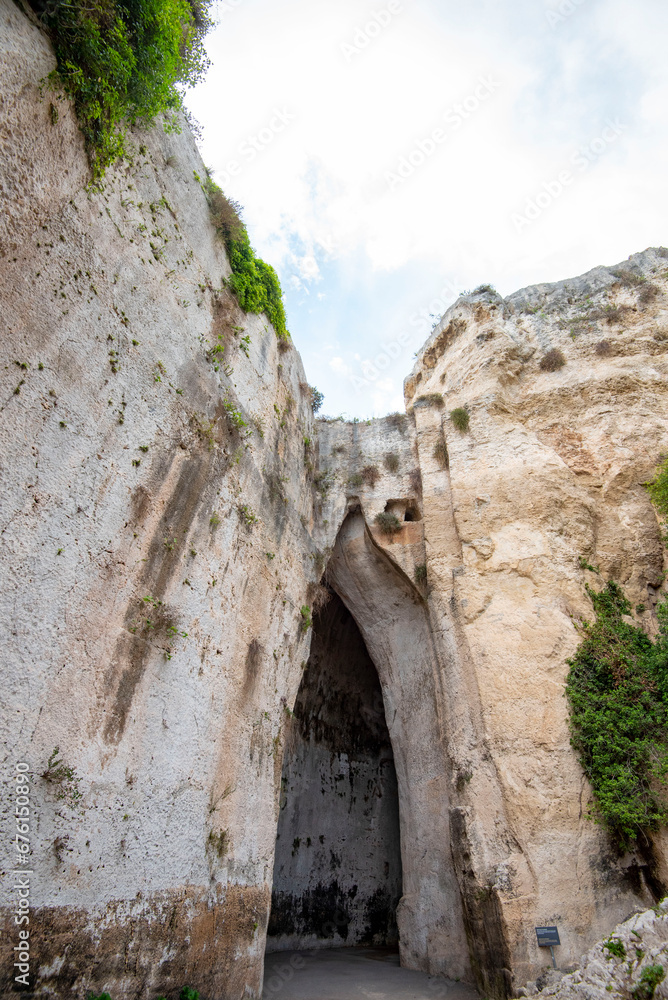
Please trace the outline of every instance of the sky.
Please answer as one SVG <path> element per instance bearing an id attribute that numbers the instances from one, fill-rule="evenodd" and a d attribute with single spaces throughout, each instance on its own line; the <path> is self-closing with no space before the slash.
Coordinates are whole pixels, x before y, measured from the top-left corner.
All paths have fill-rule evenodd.
<path id="1" fill-rule="evenodd" d="M 599 264 L 614 264 L 647 247 L 668 243 L 668 58 L 668 4 L 663 0 L 286 0 L 216 0 L 207 49 L 212 64 L 204 82 L 187 94 L 186 104 L 202 127 L 201 154 L 225 193 L 243 206 L 243 217 L 257 253 L 276 268 L 283 288 L 289 329 L 304 361 L 308 380 L 325 394 L 324 414 L 366 418 L 404 409 L 402 385 L 434 323 L 461 292 L 489 282 L 504 296 L 527 285 L 575 276 Z"/>

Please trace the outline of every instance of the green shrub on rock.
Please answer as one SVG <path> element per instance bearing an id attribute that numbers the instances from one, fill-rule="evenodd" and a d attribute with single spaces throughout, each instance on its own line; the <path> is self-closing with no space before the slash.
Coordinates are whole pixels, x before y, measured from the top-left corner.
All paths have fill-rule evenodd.
<path id="1" fill-rule="evenodd" d="M 578 753 L 581 764 L 592 786 L 595 818 L 605 825 L 622 848 L 629 848 L 644 832 L 655 830 L 668 820 L 668 811 L 661 787 L 668 778 L 668 602 L 659 605 L 660 633 L 654 642 L 643 630 L 623 619 L 631 613 L 631 606 L 618 584 L 611 580 L 599 594 L 587 587 L 596 614 L 595 621 L 580 623 L 582 642 L 571 661 L 566 690 L 571 710 L 571 743 Z"/>
<path id="2" fill-rule="evenodd" d="M 245 229 L 240 238 L 226 241 L 229 259 L 233 272 L 229 279 L 229 286 L 237 298 L 242 309 L 247 312 L 256 313 L 265 312 L 280 339 L 287 339 L 288 334 L 280 284 L 274 269 L 256 256 Z"/>
<path id="3" fill-rule="evenodd" d="M 396 534 L 402 530 L 403 524 L 396 515 L 390 512 L 379 512 L 374 519 L 376 524 L 382 533 L 391 536 Z"/>
<path id="4" fill-rule="evenodd" d="M 250 313 L 266 313 L 279 339 L 283 341 L 289 340 L 280 282 L 273 267 L 256 257 L 240 214 L 241 205 L 227 197 L 216 183 L 208 170 L 203 181 L 198 177 L 208 202 L 211 220 L 218 234 L 225 244 L 232 273 L 227 283 L 244 311 Z M 314 390 L 322 402 L 323 395 Z"/>
<path id="5" fill-rule="evenodd" d="M 179 131 L 177 113 L 184 108 L 180 88 L 200 81 L 208 65 L 203 39 L 210 25 L 205 0 L 50 0 L 31 0 L 32 7 L 53 44 L 58 65 L 49 78 L 53 86 L 61 86 L 73 102 L 95 176 L 100 177 L 108 166 L 125 153 L 125 125 L 137 123 L 150 126 L 158 115 L 164 114 L 166 129 Z"/>
<path id="6" fill-rule="evenodd" d="M 660 520 L 664 525 L 668 525 L 668 458 L 666 458 L 658 469 L 653 480 L 646 484 L 651 499 L 657 511 Z"/>
<path id="7" fill-rule="evenodd" d="M 632 992 L 633 1000 L 652 1000 L 657 986 L 665 979 L 665 971 L 662 964 L 647 966 L 643 969 L 640 980 Z"/>

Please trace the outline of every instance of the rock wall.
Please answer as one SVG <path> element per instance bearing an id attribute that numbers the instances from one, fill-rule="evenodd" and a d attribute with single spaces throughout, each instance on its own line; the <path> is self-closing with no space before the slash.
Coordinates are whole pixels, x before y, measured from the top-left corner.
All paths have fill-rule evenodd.
<path id="1" fill-rule="evenodd" d="M 4 321 L 0 370 L 0 517 L 3 768 L 8 783 L 18 761 L 30 768 L 31 985 L 36 996 L 78 998 L 107 989 L 115 1000 L 177 996 L 184 983 L 223 1000 L 260 996 L 284 755 L 312 638 L 307 619 L 322 575 L 353 618 L 376 670 L 396 769 L 402 877 L 397 919 L 402 963 L 436 973 L 475 979 L 489 996 L 508 996 L 545 966 L 533 925 L 558 923 L 566 966 L 635 907 L 650 904 L 668 882 L 665 833 L 634 854 L 618 856 L 603 830 L 585 818 L 591 794 L 570 747 L 563 689 L 568 658 L 578 641 L 573 619 L 590 612 L 583 584 L 600 580 L 580 560 L 621 582 L 650 633 L 663 583 L 664 555 L 657 520 L 643 488 L 667 443 L 666 251 L 652 250 L 569 282 L 527 289 L 505 299 L 485 290 L 461 298 L 437 325 L 406 384 L 407 413 L 365 423 L 313 422 L 306 376 L 294 347 L 280 344 L 264 316 L 243 315 L 225 286 L 230 267 L 209 220 L 200 160 L 190 134 L 133 133 L 133 154 L 94 190 L 70 105 L 38 87 L 55 63 L 47 40 L 11 0 L 0 0 L 0 137 L 0 301 Z M 4 894 L 0 976 L 6 993 L 12 981 L 16 902 L 13 798 L 2 796 Z M 565 366 L 546 372 L 538 363 L 551 348 L 563 350 Z M 448 414 L 463 405 L 471 415 L 468 433 L 457 432 Z M 377 513 L 395 513 L 400 530 L 388 536 L 375 521 Z M 290 760 L 318 769 L 303 745 Z"/>
<path id="2" fill-rule="evenodd" d="M 338 597 L 332 594 L 315 618 L 310 658 L 299 689 L 290 735 L 286 738 L 267 950 L 363 945 L 397 945 L 396 908 L 402 893 L 397 780 L 379 680 L 355 622 Z"/>
<path id="3" fill-rule="evenodd" d="M 450 614 L 459 622 L 481 700 L 485 737 L 495 765 L 509 825 L 526 864 L 524 875 L 511 857 L 489 871 L 489 882 L 502 907 L 516 975 L 520 981 L 540 961 L 532 926 L 557 923 L 563 928 L 561 953 L 565 965 L 633 908 L 666 890 L 666 831 L 631 854 L 619 856 L 603 831 L 586 818 L 592 795 L 570 747 L 564 691 L 567 659 L 579 642 L 573 622 L 592 613 L 583 587 L 612 577 L 621 583 L 635 608 L 635 619 L 652 634 L 665 557 L 655 513 L 642 484 L 651 478 L 668 441 L 668 319 L 666 291 L 668 250 L 646 250 L 614 268 L 597 268 L 578 279 L 522 290 L 505 300 L 488 289 L 459 300 L 439 322 L 405 384 L 407 404 L 416 417 L 423 479 L 434 483 L 452 511 L 451 518 L 431 515 L 432 505 L 425 496 L 425 534 L 429 583 L 435 595 L 448 595 Z M 466 407 L 471 421 L 467 432 L 458 432 L 448 413 Z M 561 351 L 566 364 L 552 371 L 541 368 L 541 360 L 554 349 Z M 583 568 L 582 560 L 600 570 L 600 575 Z"/>
<path id="4" fill-rule="evenodd" d="M 607 1000 L 609 995 L 663 1000 L 668 996 L 668 983 L 665 976 L 668 971 L 668 899 L 650 910 L 636 914 L 613 929 L 607 939 L 599 942 L 581 958 L 577 969 L 567 974 L 550 968 L 543 973 L 536 982 L 530 982 L 518 992 L 522 996 L 554 997 L 558 1000 L 573 1000 L 585 996 L 591 1000 Z"/>
<path id="5" fill-rule="evenodd" d="M 8 782 L 18 760 L 31 768 L 31 917 L 34 989 L 42 997 L 78 997 L 108 989 L 115 998 L 177 994 L 185 983 L 212 997 L 259 996 L 270 898 L 284 718 L 279 698 L 294 702 L 309 644 L 300 611 L 317 576 L 311 537 L 314 494 L 305 472 L 303 439 L 314 431 L 301 360 L 291 346 L 284 351 L 264 316 L 244 315 L 224 286 L 230 266 L 213 229 L 200 183 L 204 169 L 190 134 L 168 135 L 159 128 L 132 136 L 133 159 L 108 173 L 100 190 L 87 187 L 87 164 L 70 107 L 64 100 L 53 125 L 38 82 L 55 64 L 48 42 L 11 1 L 1 0 L 0 21 L 3 107 L 9 109 L 0 170 L 2 357 L 0 368 L 2 495 L 0 499 L 3 766 Z M 4 880 L 1 989 L 12 983 L 15 892 Z M 3 870 L 12 869 L 13 801 L 2 797 Z M 75 775 L 72 796 L 66 780 L 40 778 L 55 747 Z M 210 350 L 224 344 L 222 364 Z"/>

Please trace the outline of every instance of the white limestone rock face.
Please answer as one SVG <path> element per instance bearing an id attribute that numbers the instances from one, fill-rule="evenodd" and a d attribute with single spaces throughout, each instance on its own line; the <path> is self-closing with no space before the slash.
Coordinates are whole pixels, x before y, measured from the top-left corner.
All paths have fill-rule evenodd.
<path id="1" fill-rule="evenodd" d="M 438 324 L 405 384 L 406 402 L 416 415 L 423 482 L 427 571 L 434 595 L 450 594 L 450 604 L 441 613 L 458 621 L 480 698 L 484 736 L 493 760 L 516 850 L 490 872 L 506 921 L 516 983 L 541 966 L 533 926 L 557 923 L 562 934 L 561 960 L 566 967 L 634 907 L 648 904 L 667 882 L 665 833 L 657 834 L 647 848 L 619 857 L 602 829 L 586 818 L 592 795 L 569 744 L 568 707 L 563 695 L 569 658 L 578 646 L 577 618 L 592 616 L 584 584 L 599 588 L 610 577 L 620 582 L 635 609 L 634 620 L 651 634 L 656 631 L 655 604 L 663 593 L 664 550 L 656 515 L 644 487 L 668 448 L 668 250 L 647 250 L 612 268 L 598 268 L 578 279 L 525 289 L 504 300 L 488 289 L 459 299 Z M 447 444 L 449 470 L 430 473 L 426 463 L 440 434 Z M 469 431 L 458 432 L 449 414 L 460 406 L 470 413 Z M 561 352 L 566 363 L 551 370 L 540 362 L 553 348 Z M 433 476 L 441 511 L 436 513 L 428 492 Z M 516 862 L 523 857 L 527 875 L 520 877 Z M 480 804 L 471 800 L 469 809 L 480 812 Z"/>
<path id="2" fill-rule="evenodd" d="M 5 109 L 0 191 L 2 358 L 0 365 L 0 449 L 3 487 L 0 508 L 3 741 L 7 781 L 17 760 L 28 762 L 32 776 L 32 932 L 36 996 L 79 997 L 109 989 L 116 1000 L 144 991 L 152 996 L 189 984 L 211 997 L 259 996 L 270 895 L 283 721 L 282 698 L 293 704 L 310 644 L 299 609 L 309 602 L 308 585 L 317 578 L 311 534 L 314 496 L 304 460 L 304 436 L 313 435 L 313 418 L 300 359 L 292 347 L 282 348 L 266 317 L 243 314 L 224 285 L 230 265 L 211 225 L 202 186 L 203 166 L 190 134 L 168 135 L 159 127 L 131 136 L 132 159 L 107 173 L 101 190 L 91 190 L 84 148 L 67 103 L 52 126 L 37 84 L 55 65 L 46 40 L 11 1 L 0 0 L 1 98 Z M 13 893 L 3 897 L 3 990 L 12 977 Z M 62 781 L 41 778 L 56 745 L 63 762 L 74 770 L 77 801 Z M 3 869 L 14 867 L 12 799 L 2 795 Z"/>
<path id="3" fill-rule="evenodd" d="M 44 221 L 88 181 L 88 173 L 82 139 L 70 104 L 59 92 L 45 88 L 45 99 L 39 99 L 40 84 L 56 66 L 51 47 L 43 34 L 11 0 L 3 0 L 0 10 L 0 64 L 2 68 L 2 85 L 0 89 L 0 237 L 0 258 L 12 255 L 23 238 L 26 228 L 33 228 Z"/>
<path id="4" fill-rule="evenodd" d="M 540 988 L 541 983 L 531 982 L 517 992 L 521 996 L 553 997 L 557 1000 L 607 1000 L 609 996 L 635 997 L 639 1000 L 647 1000 L 652 995 L 663 1000 L 668 994 L 668 900 L 654 908 L 637 914 L 615 927 L 606 941 L 599 942 L 584 955 L 575 971 L 558 978 L 558 974 L 545 978 L 558 980 Z"/>

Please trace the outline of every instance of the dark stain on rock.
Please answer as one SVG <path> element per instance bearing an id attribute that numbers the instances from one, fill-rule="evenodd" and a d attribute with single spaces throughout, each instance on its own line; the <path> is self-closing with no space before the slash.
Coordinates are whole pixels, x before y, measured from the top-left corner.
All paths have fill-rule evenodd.
<path id="1" fill-rule="evenodd" d="M 361 943 L 366 945 L 389 946 L 398 944 L 399 937 L 396 916 L 396 911 L 400 896 L 393 896 L 385 886 L 379 886 L 365 904 L 365 928 Z"/>
<path id="2" fill-rule="evenodd" d="M 345 941 L 348 936 L 350 920 L 349 901 L 348 895 L 335 880 L 327 885 L 319 883 L 308 891 L 299 895 L 286 892 L 272 892 L 271 913 L 267 933 L 272 936 L 287 935 L 315 934 L 318 938 L 329 940 L 337 935 Z"/>
<path id="3" fill-rule="evenodd" d="M 265 887 L 230 886 L 211 900 L 209 891 L 199 888 L 166 891 L 142 898 L 108 902 L 104 916 L 93 929 L 90 913 L 65 907 L 41 908 L 30 911 L 31 987 L 34 995 L 50 1000 L 84 1000 L 91 993 L 109 992 L 115 1000 L 150 1000 L 163 994 L 168 1000 L 177 1000 L 183 984 L 199 991 L 203 999 L 236 1000 L 259 994 L 263 958 L 254 946 L 258 935 L 265 928 L 270 894 Z M 0 946 L 0 974 L 5 985 L 13 982 L 13 947 L 16 937 L 12 914 L 6 907 L 2 914 L 3 931 Z M 14 996 L 4 988 L 1 996 Z"/>
<path id="4" fill-rule="evenodd" d="M 450 830 L 453 859 L 459 879 L 465 930 L 467 938 L 472 968 L 479 988 L 484 995 L 502 1000 L 513 996 L 510 949 L 507 929 L 497 891 L 491 886 L 481 885 L 469 863 L 473 852 L 469 842 L 464 809 L 454 807 L 450 812 Z"/>
<path id="5" fill-rule="evenodd" d="M 260 675 L 264 649 L 256 638 L 253 638 L 249 644 L 245 661 L 245 669 L 242 696 L 244 700 L 248 699 L 253 693 Z"/>
<path id="6" fill-rule="evenodd" d="M 668 892 L 668 887 L 659 874 L 661 866 L 657 854 L 661 855 L 651 839 L 647 840 L 641 838 L 638 850 L 645 864 L 638 866 L 639 872 L 653 897 L 652 903 L 656 903 L 665 897 Z M 638 892 L 641 898 L 647 894 Z"/>
<path id="7" fill-rule="evenodd" d="M 175 484 L 165 504 L 164 512 L 150 540 L 147 554 L 136 583 L 136 598 L 129 604 L 125 614 L 123 635 L 119 638 L 112 659 L 112 672 L 106 686 L 111 701 L 103 731 L 106 743 L 117 742 L 122 736 L 133 697 L 155 645 L 143 630 L 131 631 L 145 612 L 144 597 L 149 596 L 157 600 L 162 599 L 174 575 L 180 572 L 181 560 L 188 534 L 205 502 L 207 487 L 214 479 L 212 468 L 217 458 L 216 451 L 199 448 L 184 459 Z M 177 452 L 173 451 L 153 474 L 163 482 L 168 479 L 175 461 L 179 460 Z M 144 493 L 137 493 L 137 513 L 147 514 L 148 498 Z M 156 503 L 160 500 L 160 493 L 156 492 Z"/>
<path id="8" fill-rule="evenodd" d="M 288 522 L 288 505 L 282 466 L 278 463 L 274 469 L 262 471 L 265 485 L 262 502 L 263 508 L 271 511 L 275 530 L 275 543 L 279 546 Z"/>

